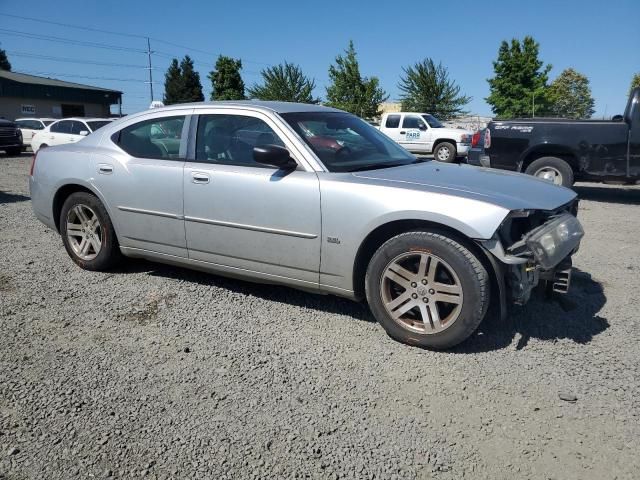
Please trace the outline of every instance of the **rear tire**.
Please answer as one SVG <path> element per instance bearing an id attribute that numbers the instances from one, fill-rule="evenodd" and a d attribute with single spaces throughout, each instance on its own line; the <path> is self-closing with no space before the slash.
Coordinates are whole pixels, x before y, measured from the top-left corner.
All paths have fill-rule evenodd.
<path id="1" fill-rule="evenodd" d="M 382 245 L 373 256 L 368 267 L 365 279 L 366 296 L 372 312 L 389 336 L 402 343 L 431 349 L 446 349 L 461 343 L 475 331 L 487 312 L 490 300 L 490 282 L 488 273 L 476 256 L 463 245 L 442 234 L 424 231 L 412 231 L 395 236 Z"/>
<path id="2" fill-rule="evenodd" d="M 570 188 L 573 186 L 574 180 L 574 176 L 572 168 L 565 160 L 557 157 L 541 157 L 532 162 L 526 169 L 524 173 L 547 180 L 557 185 L 561 185 Z"/>
<path id="3" fill-rule="evenodd" d="M 433 154 L 435 160 L 445 163 L 453 163 L 456 159 L 456 147 L 452 143 L 446 142 L 442 142 L 435 147 Z"/>
<path id="4" fill-rule="evenodd" d="M 108 270 L 117 264 L 121 259 L 121 254 L 113 226 L 106 210 L 98 198 L 92 194 L 85 192 L 77 192 L 72 194 L 65 200 L 60 215 L 60 232 L 66 250 L 73 261 L 83 269 L 94 271 Z"/>

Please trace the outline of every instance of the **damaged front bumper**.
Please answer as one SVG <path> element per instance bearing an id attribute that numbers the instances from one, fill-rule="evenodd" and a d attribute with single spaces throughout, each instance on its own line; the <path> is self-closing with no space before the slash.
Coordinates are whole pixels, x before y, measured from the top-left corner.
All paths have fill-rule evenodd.
<path id="1" fill-rule="evenodd" d="M 537 220 L 540 224 L 522 234 L 523 226 L 521 220 L 529 216 L 529 212 L 515 212 L 505 225 L 503 231 L 498 233 L 491 240 L 483 242 L 483 246 L 502 263 L 500 276 L 503 283 L 502 287 L 509 303 L 524 304 L 529 300 L 532 291 L 542 281 L 546 282 L 552 292 L 567 293 L 570 285 L 572 266 L 571 257 L 578 249 L 585 232 L 575 215 L 567 211 L 551 214 L 546 218 Z M 515 219 L 521 224 L 515 229 L 512 223 Z M 515 242 L 513 237 L 519 237 Z M 504 248 L 505 243 L 510 246 Z"/>

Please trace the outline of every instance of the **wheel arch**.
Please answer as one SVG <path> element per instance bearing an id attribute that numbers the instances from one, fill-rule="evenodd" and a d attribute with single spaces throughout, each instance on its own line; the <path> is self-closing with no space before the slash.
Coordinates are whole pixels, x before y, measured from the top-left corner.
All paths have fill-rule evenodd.
<path id="1" fill-rule="evenodd" d="M 456 149 L 456 153 L 458 147 L 457 142 L 456 140 L 448 138 L 437 138 L 439 139 L 435 140 L 432 148 L 432 151 L 436 151 L 435 150 L 439 144 L 447 142 L 447 143 L 451 143 Z"/>
<path id="2" fill-rule="evenodd" d="M 529 165 L 539 158 L 550 156 L 559 158 L 567 162 L 575 174 L 579 171 L 579 165 L 578 158 L 575 153 L 568 147 L 562 145 L 552 144 L 544 144 L 542 145 L 538 145 L 527 150 L 522 154 L 518 164 L 518 171 L 523 172 L 527 169 Z"/>
<path id="3" fill-rule="evenodd" d="M 474 240 L 455 228 L 441 223 L 425 220 L 394 220 L 381 225 L 376 228 L 367 235 L 358 248 L 353 267 L 353 285 L 355 297 L 360 299 L 365 298 L 365 275 L 371 259 L 378 248 L 388 240 L 399 234 L 414 230 L 421 231 L 426 231 L 443 234 L 461 244 L 475 255 L 489 274 L 491 285 L 491 294 L 490 305 L 497 303 L 501 308 L 501 316 L 505 315 L 506 295 L 504 285 L 504 273 L 501 269 L 500 264 L 495 258 Z"/>
<path id="4" fill-rule="evenodd" d="M 88 185 L 77 182 L 70 182 L 59 186 L 53 195 L 52 210 L 53 219 L 57 231 L 60 232 L 60 214 L 64 203 L 71 194 L 78 192 L 85 192 L 93 195 L 100 200 L 109 214 L 110 214 L 108 206 L 99 192 L 95 189 Z M 115 223 L 113 228 L 116 229 Z"/>

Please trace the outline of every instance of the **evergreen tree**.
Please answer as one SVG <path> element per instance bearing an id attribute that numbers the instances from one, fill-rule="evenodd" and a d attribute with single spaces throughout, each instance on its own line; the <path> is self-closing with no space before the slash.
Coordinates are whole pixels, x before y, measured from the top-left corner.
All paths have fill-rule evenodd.
<path id="1" fill-rule="evenodd" d="M 449 78 L 447 69 L 440 62 L 436 65 L 431 58 L 427 58 L 421 62 L 403 69 L 404 75 L 401 79 L 398 87 L 402 93 L 401 97 L 402 111 L 427 112 L 440 119 L 447 120 L 460 116 L 466 113 L 463 108 L 472 98 L 460 94 L 460 88 L 454 81 Z"/>
<path id="2" fill-rule="evenodd" d="M 388 99 L 388 95 L 379 85 L 379 80 L 375 77 L 367 78 L 361 76 L 358 61 L 353 43 L 351 40 L 344 56 L 340 55 L 336 56 L 335 65 L 329 66 L 329 76 L 332 84 L 327 87 L 327 105 L 347 111 L 365 118 L 372 118 L 380 115 L 380 104 Z"/>
<path id="3" fill-rule="evenodd" d="M 594 112 L 594 100 L 592 96 L 588 78 L 572 68 L 568 68 L 563 71 L 551 84 L 548 89 L 549 113 L 554 116 L 577 119 L 578 118 L 590 118 Z"/>
<path id="4" fill-rule="evenodd" d="M 264 100 L 273 100 L 306 103 L 318 103 L 319 99 L 313 99 L 313 91 L 315 87 L 315 80 L 305 76 L 299 66 L 286 62 L 284 63 L 261 70 L 261 74 L 264 82 L 262 85 L 255 85 L 249 89 L 249 97 Z"/>
<path id="5" fill-rule="evenodd" d="M 487 81 L 490 86 L 490 95 L 485 99 L 492 107 L 493 112 L 500 117 L 528 117 L 533 115 L 534 111 L 542 113 L 546 111 L 547 105 L 547 98 L 546 94 L 548 74 L 552 67 L 543 63 L 538 57 L 539 45 L 532 37 L 526 36 L 522 42 L 517 39 L 512 39 L 510 46 L 505 40 L 501 43 L 498 54 L 498 60 L 493 62 L 495 76 Z"/>
<path id="6" fill-rule="evenodd" d="M 194 65 L 192 60 L 187 54 L 180 63 L 180 67 L 182 74 L 183 97 L 182 102 L 194 102 L 203 101 L 204 99 L 199 73 L 194 70 Z"/>
<path id="7" fill-rule="evenodd" d="M 217 60 L 213 71 L 209 73 L 208 77 L 211 81 L 212 85 L 211 100 L 241 100 L 245 98 L 245 85 L 241 77 L 240 71 L 242 68 L 242 63 L 240 59 L 235 59 L 226 56 L 220 55 Z"/>
<path id="8" fill-rule="evenodd" d="M 174 57 L 165 75 L 165 88 L 163 102 L 165 105 L 169 105 L 182 102 L 183 100 L 183 90 L 182 73 L 177 59 Z"/>
<path id="9" fill-rule="evenodd" d="M 5 51 L 6 50 L 0 49 L 0 70 L 12 71 L 11 70 L 12 68 Z"/>
<path id="10" fill-rule="evenodd" d="M 636 88 L 640 87 L 640 71 L 633 76 L 630 86 L 629 94 L 635 88 Z"/>

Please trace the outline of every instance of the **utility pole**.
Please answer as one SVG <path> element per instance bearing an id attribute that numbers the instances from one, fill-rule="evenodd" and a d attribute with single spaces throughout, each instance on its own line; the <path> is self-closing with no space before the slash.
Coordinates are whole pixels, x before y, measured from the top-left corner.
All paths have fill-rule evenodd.
<path id="1" fill-rule="evenodd" d="M 147 50 L 148 60 L 149 80 L 150 92 L 151 102 L 155 101 L 154 100 L 153 88 L 152 71 L 152 64 L 151 55 L 152 53 L 150 45 L 150 40 L 148 36 L 147 38 L 147 44 L 148 48 Z"/>
<path id="2" fill-rule="evenodd" d="M 532 92 L 532 118 L 535 118 L 535 92 L 536 91 Z"/>

